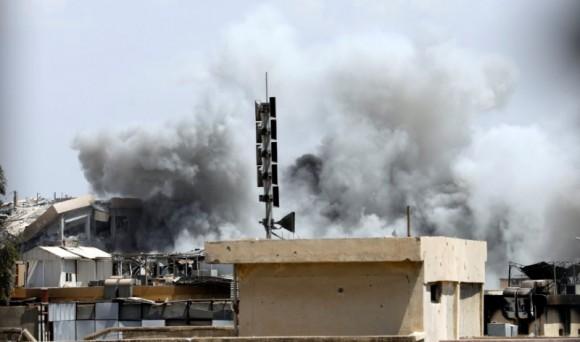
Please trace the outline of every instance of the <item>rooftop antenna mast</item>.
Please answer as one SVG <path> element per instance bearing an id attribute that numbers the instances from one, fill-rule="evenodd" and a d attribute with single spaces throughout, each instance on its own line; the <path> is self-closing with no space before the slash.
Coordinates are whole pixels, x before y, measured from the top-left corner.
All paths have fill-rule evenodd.
<path id="1" fill-rule="evenodd" d="M 266 232 L 266 238 L 271 239 L 273 235 L 281 239 L 281 236 L 272 231 L 283 228 L 292 232 L 295 232 L 295 213 L 291 212 L 279 221 L 274 221 L 272 212 L 274 207 L 279 207 L 278 166 L 277 143 L 276 97 L 268 97 L 268 76 L 267 72 L 265 76 L 266 90 L 266 102 L 255 102 L 256 140 L 257 186 L 263 188 L 263 193 L 259 197 L 259 201 L 265 203 L 265 217 L 260 222 L 263 226 Z"/>

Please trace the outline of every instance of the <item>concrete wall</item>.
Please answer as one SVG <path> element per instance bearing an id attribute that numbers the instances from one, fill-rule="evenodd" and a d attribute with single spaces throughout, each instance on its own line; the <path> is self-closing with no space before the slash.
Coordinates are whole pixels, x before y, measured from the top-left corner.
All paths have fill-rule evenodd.
<path id="1" fill-rule="evenodd" d="M 38 332 L 38 310 L 36 307 L 18 306 L 0 306 L 0 328 L 23 328 L 28 330 L 33 336 L 37 336 Z"/>
<path id="2" fill-rule="evenodd" d="M 570 311 L 571 324 L 570 331 L 570 336 L 579 337 L 580 335 L 580 308 L 571 308 Z"/>
<path id="3" fill-rule="evenodd" d="M 461 283 L 459 286 L 459 296 L 460 300 L 459 305 L 459 337 L 472 337 L 481 336 L 483 333 L 483 293 L 482 284 L 476 283 Z"/>
<path id="4" fill-rule="evenodd" d="M 457 302 L 456 283 L 446 282 L 438 282 L 440 283 L 426 284 L 424 287 L 424 294 L 423 298 L 424 312 L 423 316 L 425 328 L 424 330 L 426 342 L 457 338 Z M 431 296 L 432 290 L 431 285 L 440 286 L 440 296 L 438 301 L 432 301 Z"/>
<path id="5" fill-rule="evenodd" d="M 92 217 L 93 209 L 91 206 L 87 206 L 56 214 L 51 214 L 51 221 L 45 222 L 39 219 L 31 224 L 23 233 L 23 240 L 22 247 L 25 252 L 39 245 L 44 245 L 57 244 L 61 242 L 61 216 L 67 219 L 85 215 L 88 215 Z M 77 239 L 84 245 L 93 245 L 94 227 L 94 219 L 91 218 L 87 227 L 87 219 L 71 222 L 65 225 L 64 234 L 65 238 L 73 238 Z M 49 207 L 47 213 L 52 211 Z"/>
<path id="6" fill-rule="evenodd" d="M 423 285 L 421 281 L 421 264 L 413 262 L 400 262 L 398 263 L 284 264 L 249 264 L 239 265 L 237 272 L 241 302 L 239 314 L 239 328 L 240 336 L 284 336 L 389 335 L 404 335 L 423 330 Z"/>
<path id="7" fill-rule="evenodd" d="M 486 242 L 442 237 L 420 237 L 421 259 L 424 260 L 425 272 L 425 282 L 446 281 L 450 281 L 472 283 L 485 283 L 485 265 L 487 258 L 487 251 Z"/>
<path id="8" fill-rule="evenodd" d="M 545 314 L 544 327 L 543 332 L 544 330 L 544 336 L 553 336 L 551 337 L 561 336 L 560 331 L 564 332 L 565 328 L 562 319 L 560 310 L 556 308 L 547 308 Z"/>
<path id="9" fill-rule="evenodd" d="M 311 263 L 374 262 L 415 261 L 423 261 L 425 266 L 424 277 L 424 282 L 448 281 L 474 283 L 485 283 L 485 263 L 487 258 L 486 243 L 482 241 L 477 241 L 443 237 L 421 237 L 419 238 L 365 238 L 298 240 L 248 240 L 209 242 L 205 242 L 206 260 L 211 263 L 251 264 L 270 263 Z"/>
<path id="10" fill-rule="evenodd" d="M 483 298 L 481 288 L 485 280 L 486 242 L 440 237 L 421 237 L 417 238 L 378 238 L 299 240 L 254 240 L 206 242 L 205 246 L 207 262 L 235 264 L 240 296 L 239 328 L 241 336 L 351 335 L 403 335 L 426 332 L 426 341 L 481 335 Z M 434 303 L 431 299 L 431 284 L 437 284 L 439 297 Z M 465 292 L 461 297 L 462 286 Z"/>

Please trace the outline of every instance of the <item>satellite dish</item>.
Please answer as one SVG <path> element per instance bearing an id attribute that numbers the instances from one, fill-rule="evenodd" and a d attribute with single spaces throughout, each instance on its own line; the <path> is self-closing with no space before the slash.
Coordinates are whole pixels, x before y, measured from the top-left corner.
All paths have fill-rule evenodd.
<path id="1" fill-rule="evenodd" d="M 295 232 L 295 212 L 291 212 L 285 216 L 280 220 L 275 223 L 283 228 L 293 233 Z"/>

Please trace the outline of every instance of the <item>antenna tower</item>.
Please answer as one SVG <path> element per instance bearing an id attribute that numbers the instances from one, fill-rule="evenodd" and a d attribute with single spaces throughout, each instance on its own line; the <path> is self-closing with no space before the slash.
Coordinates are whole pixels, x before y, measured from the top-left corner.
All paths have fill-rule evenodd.
<path id="1" fill-rule="evenodd" d="M 265 203 L 265 216 L 260 223 L 262 224 L 266 232 L 266 238 L 271 239 L 273 235 L 280 238 L 280 236 L 272 231 L 283 228 L 294 233 L 295 212 L 292 212 L 279 221 L 275 222 L 273 218 L 273 207 L 279 207 L 278 165 L 277 142 L 276 97 L 268 97 L 268 76 L 266 72 L 266 96 L 267 102 L 255 102 L 256 140 L 257 186 L 263 188 L 263 193 L 259 197 L 259 201 Z"/>

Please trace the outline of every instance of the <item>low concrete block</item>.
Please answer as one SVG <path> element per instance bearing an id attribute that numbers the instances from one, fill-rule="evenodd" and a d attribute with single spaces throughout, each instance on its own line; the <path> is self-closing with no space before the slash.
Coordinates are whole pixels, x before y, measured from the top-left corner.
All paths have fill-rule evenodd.
<path id="1" fill-rule="evenodd" d="M 35 336 L 37 336 L 38 328 L 38 310 L 36 307 L 16 306 L 0 306 L 0 328 L 16 327 L 20 327 L 26 329 Z"/>

